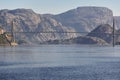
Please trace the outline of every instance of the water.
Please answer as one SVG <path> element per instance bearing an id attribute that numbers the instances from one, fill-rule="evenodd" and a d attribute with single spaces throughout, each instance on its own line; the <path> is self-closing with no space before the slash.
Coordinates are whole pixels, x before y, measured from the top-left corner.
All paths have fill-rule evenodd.
<path id="1" fill-rule="evenodd" d="M 120 80 L 120 75 L 119 77 L 120 71 L 120 47 L 116 47 L 100 46 L 92 46 L 74 45 L 43 45 L 39 46 L 28 46 L 8 47 L 0 47 L 0 80 Z"/>

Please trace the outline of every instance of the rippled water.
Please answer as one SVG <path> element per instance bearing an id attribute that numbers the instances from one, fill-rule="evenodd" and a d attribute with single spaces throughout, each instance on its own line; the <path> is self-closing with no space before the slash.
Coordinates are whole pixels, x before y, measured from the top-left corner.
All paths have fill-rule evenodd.
<path id="1" fill-rule="evenodd" d="M 100 46 L 89 46 L 71 45 L 43 45 L 39 46 L 28 46 L 8 47 L 0 47 L 0 80 L 120 80 L 120 76 L 119 78 L 120 72 L 120 47 L 116 47 Z"/>

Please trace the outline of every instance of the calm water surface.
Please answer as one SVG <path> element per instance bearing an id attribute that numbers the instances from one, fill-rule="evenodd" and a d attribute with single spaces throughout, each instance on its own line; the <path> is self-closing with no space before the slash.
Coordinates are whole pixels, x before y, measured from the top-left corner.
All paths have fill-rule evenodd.
<path id="1" fill-rule="evenodd" d="M 0 80 L 120 80 L 120 47 L 109 47 L 105 46 L 100 47 L 96 46 L 90 46 L 70 45 L 42 45 L 40 46 L 28 46 L 8 47 L 0 47 Z"/>

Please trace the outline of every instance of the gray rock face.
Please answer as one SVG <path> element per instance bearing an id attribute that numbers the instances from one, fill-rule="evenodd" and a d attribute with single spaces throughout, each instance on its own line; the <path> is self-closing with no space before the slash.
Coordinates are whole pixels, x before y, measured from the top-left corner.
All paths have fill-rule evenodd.
<path id="1" fill-rule="evenodd" d="M 75 30 L 74 29 L 63 26 L 61 23 L 50 17 L 39 15 L 41 14 L 36 14 L 36 13 L 29 9 L 18 9 L 14 10 L 4 10 L 0 11 L 0 25 L 4 25 L 3 26 L 9 33 L 11 30 L 11 23 L 14 19 L 15 23 L 14 21 L 14 31 L 17 32 L 16 35 L 16 37 L 18 40 L 23 39 L 30 43 L 31 42 L 35 42 L 35 43 L 39 42 L 37 43 L 44 41 L 58 39 L 65 39 L 72 38 L 76 37 L 76 34 L 74 33 L 64 33 L 65 32 L 75 32 Z M 58 33 L 61 32 L 62 32 L 62 33 Z M 21 33 L 22 32 L 24 33 Z M 50 33 L 51 32 L 53 33 Z"/>
<path id="2" fill-rule="evenodd" d="M 71 27 L 75 29 L 76 31 L 81 32 L 89 32 L 98 26 L 102 24 L 108 24 L 112 26 L 113 18 L 113 14 L 111 10 L 107 8 L 103 7 L 77 7 L 79 8 L 68 11 L 64 13 L 53 16 L 56 20 L 60 22 L 64 25 L 68 27 Z"/>
<path id="3" fill-rule="evenodd" d="M 109 43 L 112 43 L 113 37 L 113 33 L 112 35 L 113 31 L 113 28 L 108 24 L 103 24 L 99 26 L 89 33 L 88 36 L 100 38 L 104 40 Z M 116 30 L 115 31 L 116 33 Z"/>
<path id="4" fill-rule="evenodd" d="M 110 42 L 110 40 L 107 40 L 97 35 L 95 36 L 90 34 L 89 36 L 93 36 L 91 37 L 81 37 L 81 34 L 72 32 L 89 32 L 96 28 L 99 25 L 104 24 L 108 24 L 111 26 L 113 23 L 113 15 L 112 11 L 107 8 L 101 7 L 79 7 L 79 8 L 67 11 L 67 12 L 60 14 L 56 15 L 48 14 L 38 14 L 33 11 L 30 9 L 25 9 L 7 10 L 1 10 L 0 13 L 0 25 L 2 25 L 5 30 L 9 32 L 11 31 L 11 23 L 14 19 L 14 28 L 16 39 L 21 42 L 32 43 L 41 43 L 46 41 L 59 40 L 69 40 L 74 43 L 75 42 L 79 42 L 79 41 L 76 40 L 80 40 L 82 39 L 82 41 L 80 41 L 81 44 L 81 42 L 85 43 L 86 41 L 87 44 L 87 38 L 89 43 L 96 43 L 103 42 L 104 44 L 104 40 L 105 40 L 108 42 Z M 102 41 L 99 39 L 98 38 L 101 38 L 103 39 L 103 41 Z M 97 38 L 92 38 L 93 37 L 99 37 Z M 71 40 L 75 40 L 75 41 L 71 41 Z M 84 40 L 85 42 L 83 42 Z M 71 32 L 73 33 L 70 33 Z M 90 41 L 91 39 L 91 42 Z"/>

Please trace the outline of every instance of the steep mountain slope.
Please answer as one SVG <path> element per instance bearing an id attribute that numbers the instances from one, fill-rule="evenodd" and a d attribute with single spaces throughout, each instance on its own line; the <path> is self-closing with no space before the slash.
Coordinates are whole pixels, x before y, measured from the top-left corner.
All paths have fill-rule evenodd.
<path id="1" fill-rule="evenodd" d="M 108 24 L 112 25 L 113 18 L 113 14 L 111 10 L 107 8 L 103 7 L 78 7 L 78 8 L 71 10 L 68 11 L 64 13 L 53 16 L 53 18 L 54 18 L 58 21 L 62 23 L 64 25 L 68 27 L 71 27 L 75 29 L 76 31 L 81 32 L 89 32 L 98 26 L 102 24 Z"/>
<path id="2" fill-rule="evenodd" d="M 103 24 L 99 26 L 89 33 L 87 36 L 96 37 L 100 38 L 104 40 L 109 43 L 112 43 L 113 37 L 113 33 L 112 35 L 113 31 L 113 28 L 108 24 Z M 116 29 L 115 32 L 116 34 Z"/>
<path id="3" fill-rule="evenodd" d="M 64 26 L 59 22 L 58 22 L 52 18 L 43 16 L 39 14 L 37 14 L 31 10 L 29 9 L 17 9 L 15 10 L 1 10 L 0 13 L 0 25 L 2 25 L 5 30 L 6 28 L 6 31 L 10 32 L 11 30 L 11 22 L 14 21 L 14 31 L 18 33 L 15 34 L 18 40 L 22 40 L 22 39 L 30 43 L 33 42 L 37 43 L 48 40 L 60 39 L 64 39 L 65 37 L 65 39 L 69 38 L 76 37 L 76 34 L 74 33 L 63 33 L 66 32 L 75 32 L 75 30 L 71 28 L 68 28 Z M 56 33 L 58 32 L 64 32 L 62 33 Z M 51 33 L 48 32 L 53 32 Z M 24 33 L 21 33 L 22 32 Z M 45 33 L 46 32 L 48 33 Z"/>
<path id="4" fill-rule="evenodd" d="M 111 27 L 113 23 L 113 14 L 111 10 L 107 8 L 101 7 L 79 7 L 76 9 L 70 10 L 64 13 L 56 15 L 48 14 L 38 14 L 36 13 L 30 9 L 25 9 L 7 10 L 0 10 L 0 26 L 2 26 L 7 32 L 11 32 L 11 22 L 14 21 L 13 26 L 14 24 L 14 28 L 15 36 L 16 38 L 19 43 L 23 42 L 31 44 L 32 43 L 41 43 L 46 41 L 57 40 L 68 40 L 70 39 L 75 40 L 79 37 L 79 39 L 85 39 L 87 42 L 87 38 L 88 40 L 91 38 L 81 37 L 81 33 L 75 33 L 77 32 L 90 32 L 94 29 L 99 25 L 104 24 L 109 24 Z M 89 34 L 89 36 L 94 37 L 102 38 L 103 39 L 110 43 L 111 42 L 111 39 L 109 37 L 110 40 L 107 40 L 97 35 L 96 36 Z M 88 33 L 84 33 L 86 34 Z"/>

